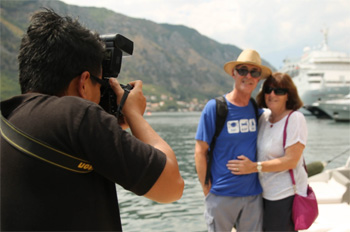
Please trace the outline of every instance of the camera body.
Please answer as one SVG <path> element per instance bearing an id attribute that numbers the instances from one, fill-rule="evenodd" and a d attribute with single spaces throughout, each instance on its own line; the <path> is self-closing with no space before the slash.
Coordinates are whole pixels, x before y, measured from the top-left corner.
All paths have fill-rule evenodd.
<path id="1" fill-rule="evenodd" d="M 106 47 L 104 56 L 102 64 L 103 71 L 102 76 L 102 80 L 107 83 L 101 87 L 101 94 L 100 105 L 109 113 L 115 115 L 117 118 L 121 112 L 119 112 L 117 103 L 117 99 L 116 95 L 112 89 L 109 84 L 109 78 L 117 78 L 120 72 L 122 63 L 122 57 L 132 55 L 134 46 L 132 41 L 125 37 L 119 34 L 112 34 L 108 35 L 100 35 L 101 40 L 105 43 Z M 125 91 L 129 91 L 133 88 L 129 85 L 120 85 Z"/>

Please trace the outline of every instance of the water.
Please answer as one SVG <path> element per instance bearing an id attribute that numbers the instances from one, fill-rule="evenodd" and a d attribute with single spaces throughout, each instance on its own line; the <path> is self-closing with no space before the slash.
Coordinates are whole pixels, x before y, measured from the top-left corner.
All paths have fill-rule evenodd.
<path id="1" fill-rule="evenodd" d="M 171 204 L 159 204 L 145 198 L 140 197 L 117 186 L 122 222 L 124 231 L 207 231 L 203 216 L 204 208 L 204 196 L 195 171 L 194 155 L 195 135 L 200 115 L 200 113 L 154 113 L 150 116 L 146 116 L 147 120 L 154 129 L 166 140 L 176 153 L 181 174 L 185 181 L 185 186 L 183 197 L 178 201 Z M 307 145 L 304 151 L 306 163 L 317 161 L 328 161 L 340 154 L 350 147 L 350 123 L 336 123 L 331 120 L 319 120 L 312 116 L 306 117 L 309 134 Z M 350 154 L 349 150 L 347 153 L 331 161 L 326 168 L 333 168 L 344 165 Z"/>

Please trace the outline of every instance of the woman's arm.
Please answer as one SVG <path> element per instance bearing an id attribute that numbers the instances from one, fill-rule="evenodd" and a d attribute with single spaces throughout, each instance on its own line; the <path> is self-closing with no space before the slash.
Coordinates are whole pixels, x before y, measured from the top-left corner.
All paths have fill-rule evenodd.
<path id="1" fill-rule="evenodd" d="M 283 171 L 295 168 L 298 162 L 302 155 L 305 145 L 299 142 L 290 146 L 285 150 L 285 156 L 271 160 L 261 162 L 262 172 L 276 172 Z M 253 162 L 243 155 L 238 156 L 238 160 L 232 160 L 228 161 L 227 167 L 233 174 L 238 175 L 250 174 L 251 173 L 258 172 L 257 167 L 257 162 Z"/>

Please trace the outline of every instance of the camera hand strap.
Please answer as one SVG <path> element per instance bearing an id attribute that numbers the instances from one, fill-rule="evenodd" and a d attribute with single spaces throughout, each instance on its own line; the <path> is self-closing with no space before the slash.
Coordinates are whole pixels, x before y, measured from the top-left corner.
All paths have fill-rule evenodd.
<path id="1" fill-rule="evenodd" d="M 129 84 L 128 83 L 125 87 L 125 85 L 121 85 L 124 90 L 124 93 L 121 100 L 119 105 L 118 106 L 117 110 L 116 115 L 117 118 L 122 115 L 122 109 L 129 94 L 131 89 L 134 88 Z"/>
<path id="2" fill-rule="evenodd" d="M 0 129 L 1 135 L 8 143 L 21 152 L 30 156 L 41 160 L 64 169 L 74 172 L 81 173 L 88 173 L 94 170 L 89 161 L 84 160 L 73 156 L 58 150 L 31 136 L 17 128 L 12 124 L 1 114 L 1 125 Z"/>

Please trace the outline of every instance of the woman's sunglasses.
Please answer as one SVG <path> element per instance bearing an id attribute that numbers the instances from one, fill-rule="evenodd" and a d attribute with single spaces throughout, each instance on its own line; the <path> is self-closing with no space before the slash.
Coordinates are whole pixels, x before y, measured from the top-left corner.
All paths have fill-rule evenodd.
<path id="1" fill-rule="evenodd" d="M 244 76 L 248 75 L 249 72 L 253 78 L 257 78 L 261 76 L 261 72 L 257 71 L 258 70 L 254 70 L 248 71 L 250 70 L 243 68 L 239 68 L 241 69 L 236 69 L 236 71 L 237 71 L 239 75 Z"/>
<path id="2" fill-rule="evenodd" d="M 267 94 L 271 94 L 272 91 L 274 91 L 275 95 L 285 95 L 288 91 L 288 89 L 284 88 L 275 88 L 267 86 L 264 89 L 264 93 Z"/>

